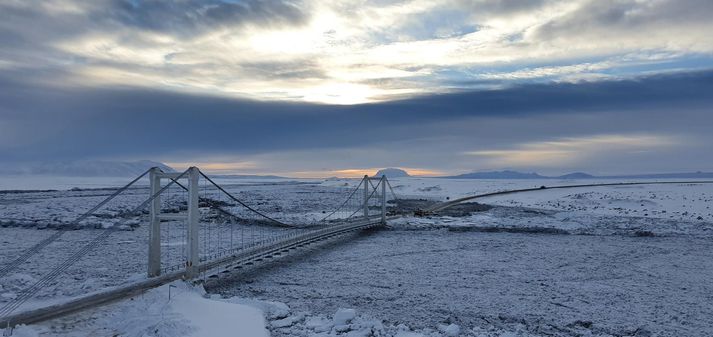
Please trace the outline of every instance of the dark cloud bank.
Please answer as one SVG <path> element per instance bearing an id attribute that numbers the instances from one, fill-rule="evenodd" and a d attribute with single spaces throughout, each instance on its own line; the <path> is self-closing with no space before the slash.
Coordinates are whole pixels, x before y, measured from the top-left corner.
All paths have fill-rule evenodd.
<path id="1" fill-rule="evenodd" d="M 15 80 L 24 77 L 8 72 L 0 76 L 0 129 L 7 134 L 1 138 L 0 155 L 6 163 L 45 160 L 70 160 L 100 158 L 118 158 L 125 159 L 181 157 L 216 155 L 245 155 L 295 150 L 318 151 L 322 149 L 390 147 L 430 137 L 450 137 L 454 149 L 469 149 L 476 145 L 504 146 L 556 136 L 654 131 L 659 133 L 685 134 L 710 140 L 709 129 L 713 119 L 713 70 L 646 77 L 633 80 L 573 84 L 569 83 L 527 85 L 501 90 L 466 92 L 425 96 L 390 102 L 349 106 L 339 106 L 286 102 L 264 102 L 128 88 L 75 88 L 39 85 Z M 480 130 L 476 126 L 483 121 L 496 118 L 512 122 L 512 129 Z M 548 125 L 546 129 L 534 126 L 528 133 L 528 121 L 557 115 L 561 125 Z M 588 123 L 569 123 L 581 117 Z M 407 152 L 417 149 L 402 149 Z"/>

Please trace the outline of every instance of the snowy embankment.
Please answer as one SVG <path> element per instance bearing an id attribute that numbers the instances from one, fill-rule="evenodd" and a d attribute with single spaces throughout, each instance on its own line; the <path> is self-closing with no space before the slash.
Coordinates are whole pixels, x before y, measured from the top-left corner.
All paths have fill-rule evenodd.
<path id="1" fill-rule="evenodd" d="M 47 322 L 30 325 L 20 325 L 12 329 L 3 330 L 4 335 L 19 337 L 62 336 L 116 336 L 229 337 L 253 337 L 270 336 L 270 330 L 297 336 L 384 336 L 417 337 L 425 335 L 413 332 L 405 325 L 386 326 L 379 320 L 360 315 L 353 309 L 338 309 L 332 316 L 314 315 L 303 312 L 292 312 L 285 303 L 235 297 L 222 299 L 218 294 L 208 295 L 201 286 L 191 286 L 181 280 L 148 291 L 142 295 L 88 311 Z M 427 331 L 432 336 L 456 336 L 461 332 L 457 324 L 440 325 L 437 331 Z"/>
<path id="2" fill-rule="evenodd" d="M 22 337 L 41 336 L 145 336 L 229 337 L 252 337 L 269 336 L 263 312 L 257 307 L 224 300 L 207 295 L 201 287 L 192 287 L 182 282 L 175 282 L 149 291 L 137 297 L 100 308 L 53 321 L 50 325 L 42 323 L 29 326 L 19 326 L 14 329 L 12 336 Z M 81 315 L 85 319 L 78 319 Z"/>
<path id="3" fill-rule="evenodd" d="M 691 235 L 708 237 L 713 235 L 713 184 L 671 184 L 653 185 L 591 187 L 568 189 L 547 189 L 524 193 L 482 198 L 473 201 L 501 207 L 496 207 L 484 212 L 478 212 L 462 217 L 435 216 L 420 218 L 408 217 L 389 222 L 393 228 L 408 230 L 445 228 L 456 231 L 509 232 L 594 235 L 657 236 Z M 453 199 L 467 194 L 474 195 L 510 188 L 530 188 L 539 184 L 562 185 L 551 181 L 528 180 L 503 182 L 497 181 L 457 181 L 438 179 L 419 179 L 415 180 L 401 179 L 396 186 L 407 194 L 418 196 L 424 189 L 450 192 Z M 592 181 L 573 181 L 566 184 L 592 183 Z"/>
<path id="4" fill-rule="evenodd" d="M 472 231 L 477 232 L 495 232 L 590 235 L 653 236 L 673 236 L 690 235 L 700 237 L 713 237 L 713 225 L 710 221 L 690 220 L 679 220 L 626 216 L 616 216 L 595 214 L 579 212 L 570 212 L 514 207 L 496 207 L 490 210 L 462 217 L 437 216 L 419 217 L 406 217 L 393 220 L 389 223 L 389 228 L 403 230 L 444 229 L 456 232 Z"/>

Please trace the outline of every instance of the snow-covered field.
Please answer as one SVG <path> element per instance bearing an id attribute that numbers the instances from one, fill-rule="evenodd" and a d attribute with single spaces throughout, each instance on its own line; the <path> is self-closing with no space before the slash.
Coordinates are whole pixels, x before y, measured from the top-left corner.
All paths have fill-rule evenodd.
<path id="1" fill-rule="evenodd" d="M 386 230 L 363 234 L 239 275 L 228 275 L 206 283 L 207 293 L 180 285 L 170 303 L 166 299 L 169 286 L 162 287 L 131 301 L 122 302 L 89 312 L 16 330 L 20 333 L 47 335 L 215 336 L 202 328 L 221 326 L 239 335 L 309 336 L 313 335 L 370 336 L 713 336 L 713 209 L 713 184 L 672 184 L 549 190 L 487 198 L 475 201 L 499 206 L 463 217 L 406 217 L 392 221 Z M 51 233 L 44 222 L 69 220 L 109 192 L 95 190 L 19 193 L 0 193 L 0 258 L 4 261 Z M 145 269 L 146 228 L 139 222 L 133 230 L 122 231 L 99 252 L 89 256 L 44 292 L 35 306 L 142 277 Z M 273 181 L 236 185 L 230 189 L 265 210 L 295 221 L 308 222 L 340 202 L 335 199 L 359 180 L 335 180 L 277 184 Z M 397 195 L 440 200 L 509 189 L 609 181 L 505 180 L 452 180 L 428 178 L 403 178 L 390 181 Z M 34 266 L 65 257 L 78 242 L 86 241 L 98 233 L 96 217 L 80 230 L 73 231 L 23 270 L 0 281 L 0 301 L 6 301 L 45 270 Z M 260 319 L 219 322 L 223 316 L 189 319 L 185 307 L 203 308 L 248 317 L 258 311 Z M 113 219 L 140 197 L 118 200 L 105 219 Z"/>
<path id="2" fill-rule="evenodd" d="M 701 184 L 641 185 L 577 188 L 573 189 L 549 189 L 521 194 L 498 196 L 475 200 L 484 203 L 507 206 L 516 206 L 576 213 L 581 212 L 591 214 L 684 220 L 713 221 L 713 189 L 710 184 Z M 568 185 L 612 183 L 618 181 L 602 180 L 474 180 L 452 179 L 411 178 L 391 180 L 397 195 L 414 196 L 426 195 L 443 201 L 447 198 L 454 199 L 466 196 L 506 190 Z M 639 179 L 626 182 L 652 182 Z"/>

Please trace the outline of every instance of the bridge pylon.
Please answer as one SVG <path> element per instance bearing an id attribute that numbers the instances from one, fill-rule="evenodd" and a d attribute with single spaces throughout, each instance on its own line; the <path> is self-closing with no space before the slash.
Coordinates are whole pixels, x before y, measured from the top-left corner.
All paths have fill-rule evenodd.
<path id="1" fill-rule="evenodd" d="M 198 275 L 199 255 L 199 182 L 200 172 L 197 167 L 190 167 L 188 177 L 189 181 L 188 192 L 189 197 L 188 204 L 187 240 L 186 261 L 186 278 L 191 279 Z"/>
<path id="2" fill-rule="evenodd" d="M 370 177 L 365 175 L 362 182 L 363 186 L 363 205 L 361 206 L 363 213 L 363 219 L 369 219 L 369 202 L 374 199 L 379 200 L 375 202 L 380 208 L 381 223 L 386 224 L 386 186 L 388 183 L 385 174 L 380 177 Z M 372 182 L 377 182 L 375 186 Z"/>
<path id="3" fill-rule="evenodd" d="M 150 189 L 153 196 L 149 210 L 150 227 L 149 231 L 148 268 L 148 276 L 151 277 L 161 276 L 161 220 L 186 220 L 186 254 L 185 259 L 186 277 L 190 278 L 194 277 L 198 274 L 197 269 L 199 262 L 199 182 L 200 172 L 197 167 L 193 167 L 189 168 L 187 174 L 177 173 L 167 173 L 156 167 L 150 170 Z M 177 184 L 181 184 L 176 180 L 183 179 L 188 179 L 188 192 L 187 213 L 179 214 L 161 214 L 161 200 L 160 193 L 163 179 L 170 180 Z"/>
<path id="4" fill-rule="evenodd" d="M 387 180 L 386 175 L 382 175 L 380 183 L 381 185 L 381 221 L 384 226 L 386 223 L 386 188 Z"/>
<path id="5" fill-rule="evenodd" d="M 368 175 L 364 175 L 364 186 L 363 191 L 364 195 L 363 202 L 363 216 L 366 220 L 369 216 L 368 202 L 370 197 L 369 187 L 370 179 L 371 179 Z"/>
<path id="6" fill-rule="evenodd" d="M 161 254 L 160 235 L 160 220 L 159 216 L 161 212 L 161 200 L 159 191 L 161 188 L 161 174 L 163 173 L 159 167 L 153 167 L 149 174 L 151 195 L 155 195 L 154 199 L 151 202 L 149 212 L 149 232 L 148 267 L 148 277 L 160 276 L 161 263 L 160 258 Z"/>

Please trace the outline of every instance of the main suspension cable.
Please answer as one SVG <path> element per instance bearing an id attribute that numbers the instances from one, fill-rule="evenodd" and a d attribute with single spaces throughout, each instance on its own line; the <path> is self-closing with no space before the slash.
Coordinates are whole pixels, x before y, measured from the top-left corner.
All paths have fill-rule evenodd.
<path id="1" fill-rule="evenodd" d="M 342 204 L 329 214 L 320 220 L 319 222 L 323 222 L 338 211 L 345 205 L 349 202 L 354 195 L 360 188 L 366 179 L 362 179 L 356 188 L 355 187 L 347 198 Z"/>
<path id="2" fill-rule="evenodd" d="M 285 223 L 268 216 L 246 204 L 225 190 L 224 188 L 217 184 L 211 179 L 201 171 L 199 171 L 201 176 L 202 176 L 209 182 L 221 191 L 231 199 L 256 214 L 264 218 L 282 226 L 295 227 L 295 226 Z"/>

